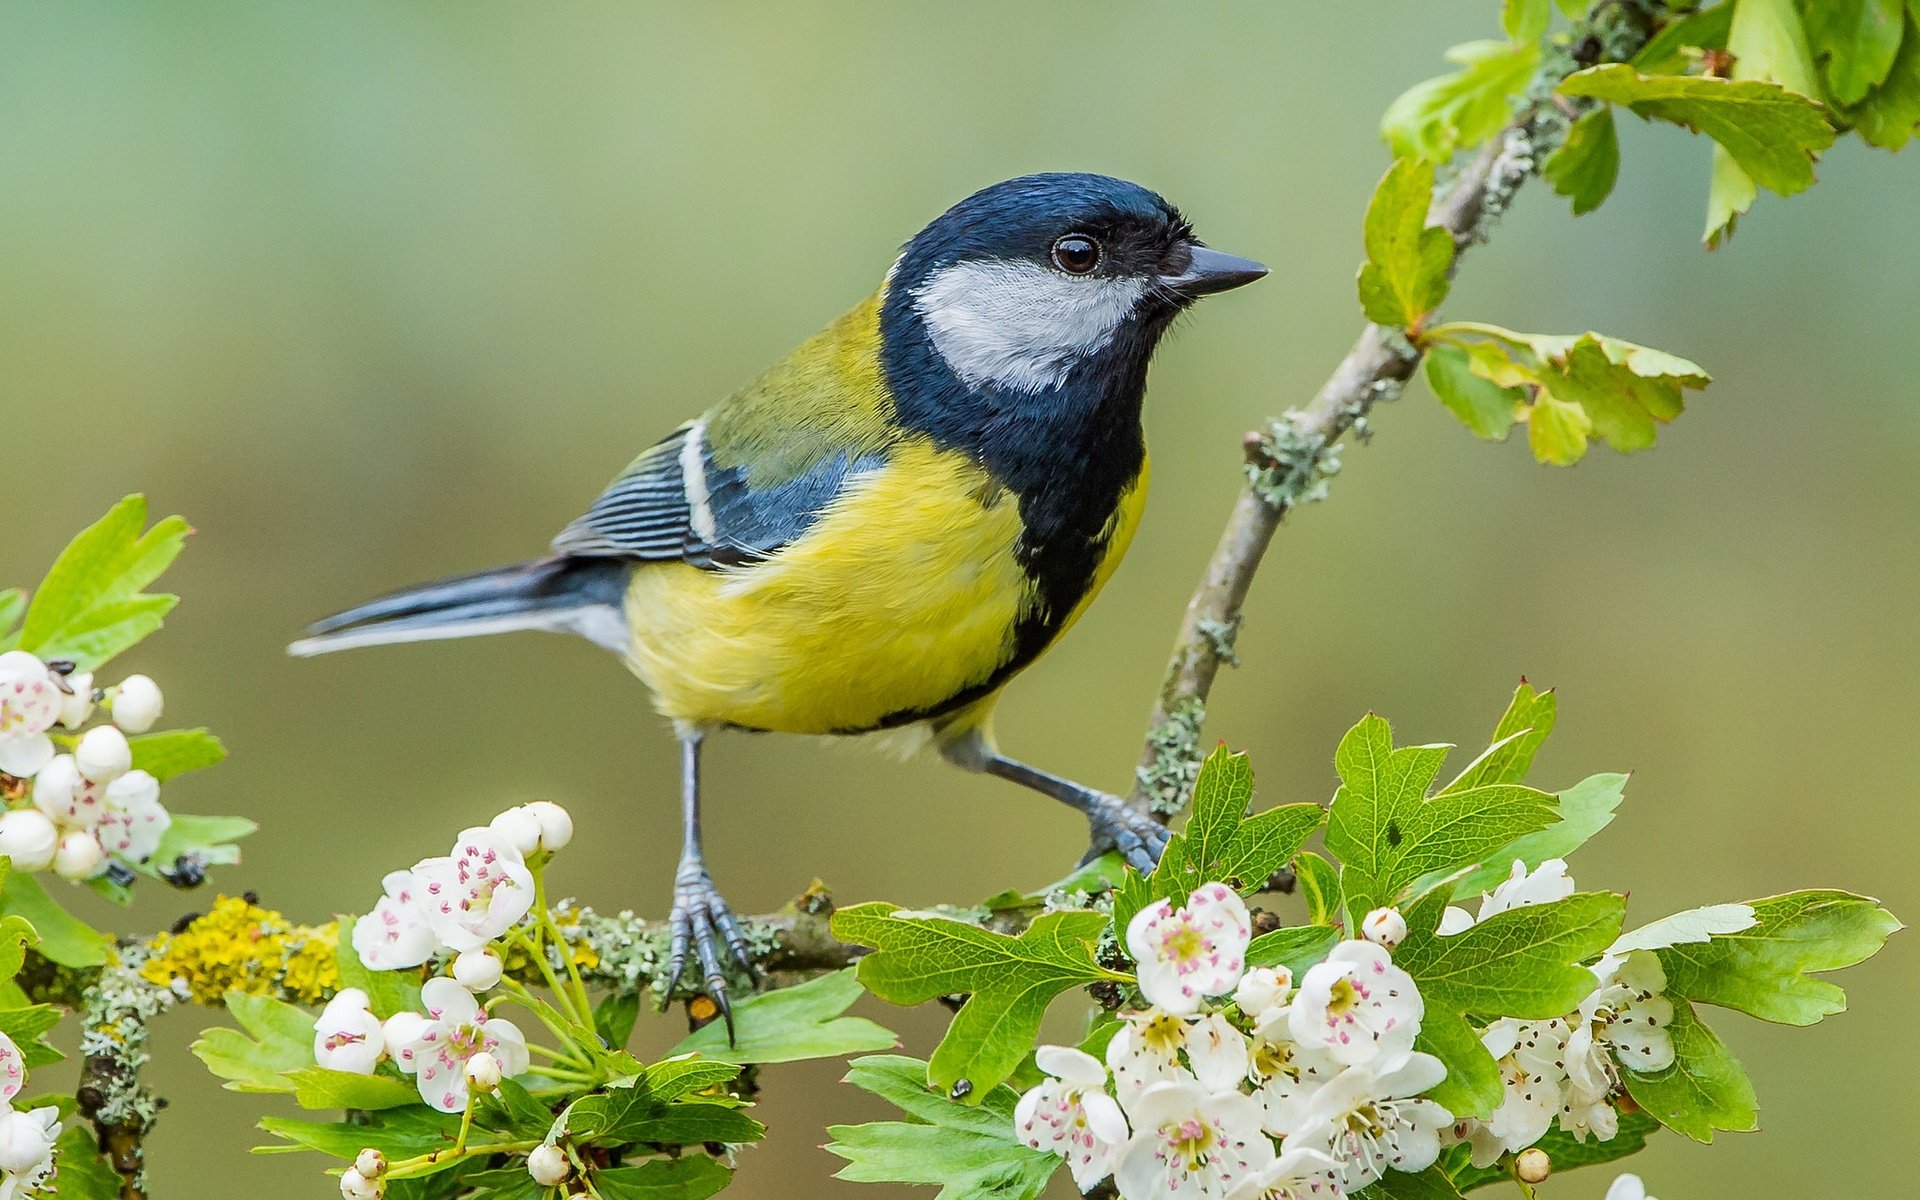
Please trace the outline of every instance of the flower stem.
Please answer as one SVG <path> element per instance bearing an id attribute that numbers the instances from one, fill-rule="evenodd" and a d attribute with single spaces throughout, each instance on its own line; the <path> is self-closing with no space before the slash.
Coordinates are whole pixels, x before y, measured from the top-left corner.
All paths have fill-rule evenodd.
<path id="1" fill-rule="evenodd" d="M 453 1152 L 457 1156 L 464 1155 L 466 1143 L 471 1130 L 474 1109 L 477 1103 L 477 1097 L 470 1090 L 467 1101 L 462 1113 L 462 1117 Z"/>
<path id="2" fill-rule="evenodd" d="M 404 1179 L 427 1173 L 437 1168 L 452 1151 L 435 1151 L 395 1163 L 390 1165 L 385 1177 L 390 1180 Z M 524 1153 L 541 1144 L 539 1140 L 517 1141 L 466 1146 L 458 1152 L 458 1157 L 481 1157 L 501 1153 Z"/>

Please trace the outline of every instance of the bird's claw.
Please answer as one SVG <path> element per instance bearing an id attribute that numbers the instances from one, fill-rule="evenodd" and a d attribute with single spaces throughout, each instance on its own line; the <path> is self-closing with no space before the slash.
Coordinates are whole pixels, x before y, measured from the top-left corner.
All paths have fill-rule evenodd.
<path id="1" fill-rule="evenodd" d="M 728 981 L 719 942 L 723 940 L 735 961 L 751 981 L 757 976 L 747 941 L 735 915 L 717 890 L 702 864 L 697 861 L 683 864 L 675 880 L 674 900 L 670 918 L 670 954 L 661 1001 L 672 996 L 685 971 L 690 948 L 702 971 L 705 993 L 712 999 L 726 1025 L 730 1045 L 734 1039 L 733 1015 L 728 997 Z"/>
<path id="2" fill-rule="evenodd" d="M 1130 807 L 1118 797 L 1103 794 L 1087 811 L 1092 834 L 1092 844 L 1085 861 L 1090 861 L 1111 850 L 1118 851 L 1129 865 L 1142 874 L 1150 874 L 1156 867 L 1171 834 L 1167 827 Z"/>

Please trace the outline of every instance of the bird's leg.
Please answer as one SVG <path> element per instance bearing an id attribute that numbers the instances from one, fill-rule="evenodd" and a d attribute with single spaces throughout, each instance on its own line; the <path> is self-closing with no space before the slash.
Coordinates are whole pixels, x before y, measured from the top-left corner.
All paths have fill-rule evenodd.
<path id="1" fill-rule="evenodd" d="M 703 857 L 699 805 L 699 757 L 703 736 L 696 730 L 682 730 L 681 735 L 683 847 L 675 878 L 673 904 L 670 919 L 670 958 L 663 998 L 671 996 L 684 971 L 690 946 L 703 972 L 706 989 L 725 1019 L 731 1042 L 733 1031 L 732 1013 L 727 996 L 727 981 L 718 941 L 723 938 L 732 954 L 751 979 L 755 972 L 749 948 L 737 919 L 712 882 Z"/>
<path id="2" fill-rule="evenodd" d="M 1118 850 L 1130 865 L 1144 874 L 1154 870 L 1169 838 L 1168 828 L 1128 806 L 1122 798 L 1101 792 L 1040 770 L 999 753 L 976 731 L 941 747 L 944 755 L 958 766 L 1004 778 L 1059 801 L 1085 815 L 1091 827 L 1092 844 L 1087 861 L 1109 850 Z"/>

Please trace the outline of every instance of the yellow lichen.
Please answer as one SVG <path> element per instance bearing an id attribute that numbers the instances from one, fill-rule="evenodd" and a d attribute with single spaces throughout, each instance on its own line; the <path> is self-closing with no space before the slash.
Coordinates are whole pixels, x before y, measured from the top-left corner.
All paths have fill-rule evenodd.
<path id="1" fill-rule="evenodd" d="M 148 960 L 139 969 L 143 978 L 161 987 L 184 988 L 195 1002 L 219 1006 L 230 991 L 276 996 L 309 1004 L 321 1003 L 342 985 L 335 961 L 339 933 L 335 922 L 319 926 L 294 925 L 278 912 L 261 908 L 242 898 L 219 896 L 211 910 L 181 930 L 158 937 Z"/>

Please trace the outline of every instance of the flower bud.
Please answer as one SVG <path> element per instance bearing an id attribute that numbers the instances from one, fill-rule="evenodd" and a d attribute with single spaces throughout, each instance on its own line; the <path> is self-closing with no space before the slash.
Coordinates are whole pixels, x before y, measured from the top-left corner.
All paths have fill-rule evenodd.
<path id="1" fill-rule="evenodd" d="M 53 1138 L 50 1132 L 52 1118 L 57 1115 L 55 1109 L 47 1108 L 28 1112 L 10 1110 L 0 1114 L 0 1167 L 15 1175 L 28 1174 L 47 1162 L 53 1151 Z"/>
<path id="2" fill-rule="evenodd" d="M 46 815 L 36 809 L 21 809 L 0 814 L 0 853 L 11 859 L 13 869 L 24 872 L 36 872 L 46 869 L 53 862 L 60 840 L 59 830 Z"/>
<path id="3" fill-rule="evenodd" d="M 540 848 L 550 852 L 559 850 L 570 842 L 574 831 L 573 821 L 565 809 L 556 803 L 548 801 L 535 801 L 525 806 L 526 811 L 536 819 L 540 827 Z"/>
<path id="4" fill-rule="evenodd" d="M 385 1156 L 376 1148 L 364 1148 L 355 1159 L 353 1166 L 366 1180 L 378 1180 L 385 1176 L 388 1165 Z"/>
<path id="5" fill-rule="evenodd" d="M 57 820 L 70 809 L 76 793 L 86 786 L 79 773 L 73 755 L 63 754 L 52 758 L 34 779 L 33 799 L 36 806 L 49 817 Z"/>
<path id="6" fill-rule="evenodd" d="M 481 1051 L 468 1058 L 465 1068 L 466 1077 L 470 1087 L 480 1092 L 490 1094 L 498 1090 L 502 1074 L 501 1066 L 498 1059 L 490 1052 Z"/>
<path id="7" fill-rule="evenodd" d="M 142 808 L 158 803 L 160 796 L 160 783 L 154 776 L 145 770 L 134 769 L 120 776 L 105 788 L 105 797 L 123 811 Z"/>
<path id="8" fill-rule="evenodd" d="M 1247 971 L 1233 994 L 1235 1003 L 1247 1017 L 1255 1020 L 1285 1001 L 1291 989 L 1291 975 L 1284 966 L 1278 969 L 1257 967 Z"/>
<path id="9" fill-rule="evenodd" d="M 343 1200 L 378 1200 L 384 1193 L 385 1187 L 384 1178 L 368 1178 L 355 1166 L 349 1166 L 340 1179 L 340 1189 Z"/>
<path id="10" fill-rule="evenodd" d="M 84 734 L 75 748 L 74 757 L 79 774 L 87 780 L 97 783 L 109 783 L 131 768 L 131 749 L 124 732 L 112 726 L 99 726 Z"/>
<path id="11" fill-rule="evenodd" d="M 111 703 L 112 719 L 117 726 L 130 733 L 142 733 L 151 729 L 163 712 L 163 696 L 157 684 L 145 674 L 135 674 L 124 679 L 114 691 Z"/>
<path id="12" fill-rule="evenodd" d="M 71 691 L 63 697 L 58 721 L 64 728 L 77 729 L 91 717 L 94 708 L 93 687 L 93 673 L 75 673 L 67 677 L 66 682 Z"/>
<path id="13" fill-rule="evenodd" d="M 524 855 L 533 854 L 540 846 L 541 826 L 537 817 L 524 806 L 516 806 L 497 815 L 489 824 L 489 828 Z"/>
<path id="14" fill-rule="evenodd" d="M 77 830 L 67 834 L 60 839 L 52 863 L 54 872 L 62 878 L 77 882 L 89 878 L 99 870 L 104 858 L 104 852 L 96 836 L 91 831 Z"/>
<path id="15" fill-rule="evenodd" d="M 483 992 L 489 990 L 499 983 L 503 974 L 503 964 L 498 954 L 488 946 L 475 950 L 462 951 L 455 959 L 452 966 L 452 973 L 455 980 L 472 992 Z"/>
<path id="16" fill-rule="evenodd" d="M 553 1143 L 544 1143 L 529 1152 L 527 1159 L 528 1172 L 536 1183 L 543 1187 L 553 1187 L 561 1184 L 571 1175 L 571 1166 L 563 1149 Z"/>
<path id="17" fill-rule="evenodd" d="M 1537 1146 L 1523 1151 L 1515 1159 L 1515 1173 L 1521 1181 L 1528 1184 L 1538 1184 L 1547 1180 L 1551 1173 L 1552 1165 L 1548 1153 Z"/>
<path id="18" fill-rule="evenodd" d="M 1389 950 L 1398 946 L 1408 934 L 1408 925 L 1398 909 L 1390 908 L 1376 908 L 1369 912 L 1362 921 L 1361 932 L 1365 939 Z"/>

